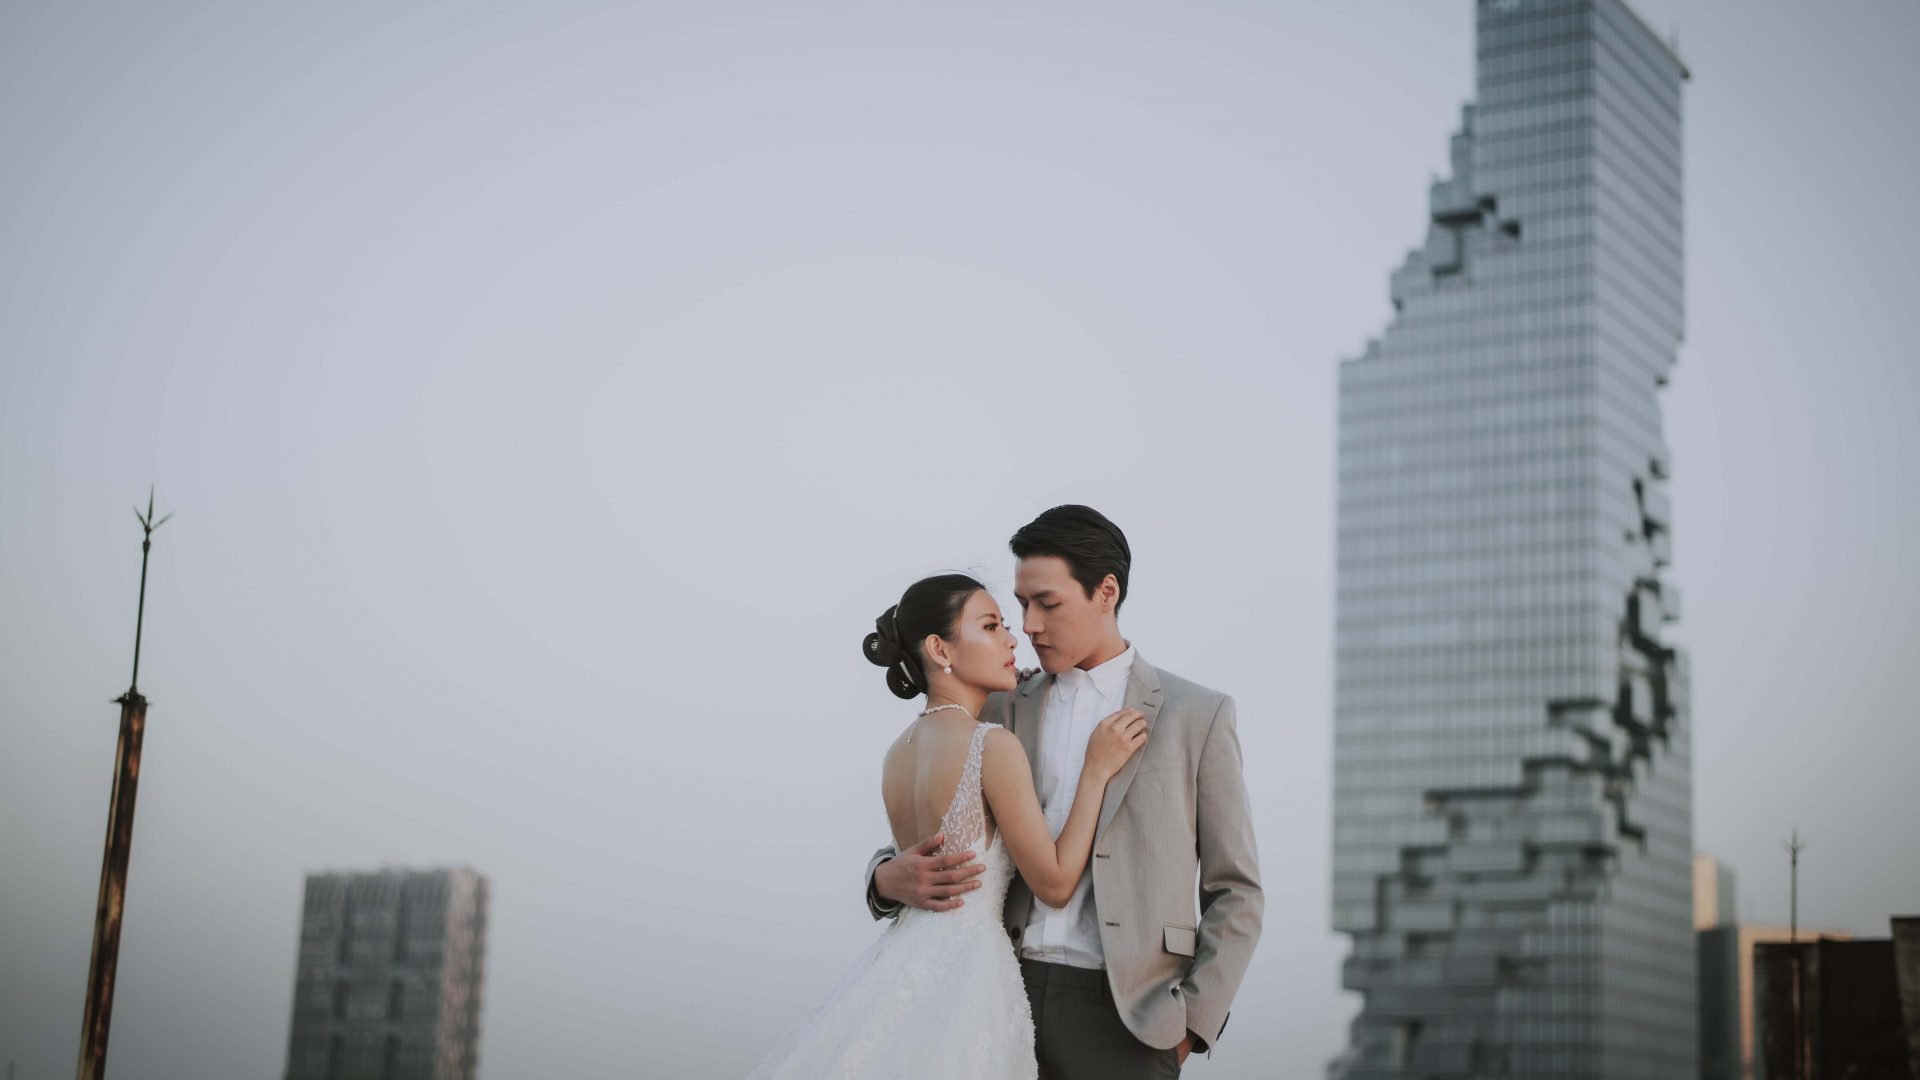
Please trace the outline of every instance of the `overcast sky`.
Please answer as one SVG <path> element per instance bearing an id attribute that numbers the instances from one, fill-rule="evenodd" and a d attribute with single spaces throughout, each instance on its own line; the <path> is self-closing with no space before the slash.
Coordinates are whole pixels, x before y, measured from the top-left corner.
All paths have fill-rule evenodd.
<path id="1" fill-rule="evenodd" d="M 1358 1003 L 1337 988 L 1344 943 L 1327 930 L 1335 369 L 1388 319 L 1387 274 L 1423 235 L 1426 191 L 1472 87 L 1472 8 L 1464 0 L 1354 3 L 967 5 L 8 4 L 0 13 L 0 1048 L 25 1080 L 71 1075 L 138 572 L 137 500 L 180 512 L 155 541 L 142 686 L 151 700 L 109 1073 L 127 1080 L 275 1078 L 284 1066 L 303 875 L 313 870 L 470 864 L 493 881 L 482 1064 L 485 1077 L 733 1077 L 812 1003 L 875 932 L 858 898 L 863 862 L 883 838 L 877 756 L 911 712 L 856 653 L 873 617 L 924 572 L 975 567 L 1010 605 L 1007 534 L 1050 504 L 1091 502 L 1129 531 L 1137 562 L 1123 629 L 1153 663 L 1236 694 L 1268 898 L 1265 933 L 1220 1051 L 1192 1075 L 1318 1077 Z M 1786 918 L 1785 833 L 1803 829 L 1802 923 L 1884 936 L 1888 914 L 1919 912 L 1920 603 L 1915 266 L 1919 4 L 1643 0 L 1687 58 L 1688 339 L 1666 401 L 1685 641 L 1694 657 L 1696 843 L 1734 866 L 1745 917 Z"/>

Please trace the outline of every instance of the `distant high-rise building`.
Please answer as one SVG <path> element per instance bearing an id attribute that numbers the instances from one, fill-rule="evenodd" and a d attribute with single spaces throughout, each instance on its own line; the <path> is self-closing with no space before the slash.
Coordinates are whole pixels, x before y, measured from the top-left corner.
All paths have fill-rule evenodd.
<path id="1" fill-rule="evenodd" d="M 1693 866 L 1694 920 L 1696 932 L 1697 1020 L 1700 1080 L 1741 1080 L 1746 1061 L 1741 1042 L 1745 1012 L 1750 1006 L 1750 988 L 1739 981 L 1741 973 L 1737 958 L 1738 929 L 1733 871 L 1710 855 L 1696 854 Z"/>
<path id="2" fill-rule="evenodd" d="M 1680 599 L 1665 577 L 1671 524 L 1660 400 L 1683 333 L 1681 60 L 1620 0 L 1478 0 L 1476 94 L 1452 143 L 1452 174 L 1431 186 L 1427 237 L 1391 278 L 1392 322 L 1341 370 L 1332 923 L 1353 940 L 1342 983 L 1365 998 L 1336 1071 L 1350 1077 L 1692 1077 L 1697 1070 L 1689 728 L 1684 657 L 1665 639 Z"/>
<path id="3" fill-rule="evenodd" d="M 1736 923 L 1712 927 L 1698 932 L 1698 970 L 1700 974 L 1702 1080 L 1766 1080 L 1756 1007 L 1756 950 L 1763 945 L 1787 943 L 1797 935 L 1789 926 Z M 1800 926 L 1797 931 L 1799 941 L 1819 940 L 1848 941 L 1853 935 L 1840 929 Z"/>
<path id="4" fill-rule="evenodd" d="M 1731 869 L 1709 855 L 1696 854 L 1693 865 L 1694 924 L 1696 930 L 1704 930 L 1737 922 L 1734 875 Z"/>
<path id="5" fill-rule="evenodd" d="M 1806 1080 L 1913 1080 L 1920 1075 L 1920 915 L 1892 919 L 1892 939 L 1866 940 L 1804 939 L 1795 944 L 1768 942 L 1754 948 L 1755 1000 L 1758 1028 L 1756 1054 L 1763 1065 L 1761 1076 Z"/>
<path id="6" fill-rule="evenodd" d="M 416 872 L 401 870 L 310 875 L 307 879 L 286 1080 L 473 1080 L 476 1072 L 488 897 L 487 879 L 467 868 Z"/>
<path id="7" fill-rule="evenodd" d="M 1737 920 L 1733 871 L 1708 855 L 1695 855 L 1694 878 L 1700 1068 L 1701 1080 L 1766 1080 L 1756 1004 L 1756 949 L 1791 941 L 1797 933 L 1787 926 L 1742 923 Z M 1830 928 L 1800 927 L 1796 936 L 1802 941 L 1820 939 L 1841 942 L 1852 940 L 1849 932 Z"/>

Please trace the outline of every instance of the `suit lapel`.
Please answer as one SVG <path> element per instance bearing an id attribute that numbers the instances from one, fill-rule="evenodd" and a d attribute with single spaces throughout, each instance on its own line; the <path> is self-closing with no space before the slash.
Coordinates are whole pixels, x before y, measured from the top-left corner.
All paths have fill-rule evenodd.
<path id="1" fill-rule="evenodd" d="M 1162 700 L 1162 693 L 1157 673 L 1136 650 L 1124 700 L 1124 707 L 1140 711 L 1144 715 L 1150 743 Z M 1109 782 L 1106 788 L 1096 830 L 1096 843 L 1104 835 L 1109 823 L 1120 807 L 1145 755 L 1143 746 Z"/>
<path id="2" fill-rule="evenodd" d="M 1040 748 L 1039 733 L 1053 679 L 1051 674 L 1043 674 L 1027 681 L 1014 696 L 1011 728 L 1024 747 L 1029 762 L 1037 777 L 1040 764 Z"/>

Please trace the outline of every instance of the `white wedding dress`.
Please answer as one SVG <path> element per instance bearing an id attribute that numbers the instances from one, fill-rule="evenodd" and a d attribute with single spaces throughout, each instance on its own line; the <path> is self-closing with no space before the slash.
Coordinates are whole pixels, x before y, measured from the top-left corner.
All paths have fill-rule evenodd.
<path id="1" fill-rule="evenodd" d="M 905 907 L 812 1014 L 786 1033 L 751 1075 L 751 1080 L 815 1080 L 819 1078 L 914 1078 L 918 1080 L 1026 1080 L 1037 1076 L 1031 1012 L 1016 958 L 1002 924 L 1005 897 L 1015 869 L 997 831 L 983 852 L 976 846 L 986 832 L 981 785 L 981 750 L 987 731 L 1000 725 L 981 722 L 972 734 L 963 773 L 940 825 L 947 838 L 940 852 L 975 849 L 986 866 L 979 889 L 968 894 L 962 907 L 941 913 Z"/>

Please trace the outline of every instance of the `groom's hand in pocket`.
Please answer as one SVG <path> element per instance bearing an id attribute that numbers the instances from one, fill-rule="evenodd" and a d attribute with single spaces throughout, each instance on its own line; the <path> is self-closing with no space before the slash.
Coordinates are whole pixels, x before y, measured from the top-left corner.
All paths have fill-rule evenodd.
<path id="1" fill-rule="evenodd" d="M 932 853 L 946 840 L 943 833 L 937 834 L 881 864 L 874 872 L 874 890 L 883 899 L 930 911 L 947 911 L 963 906 L 961 895 L 979 888 L 980 884 L 975 878 L 985 870 L 985 865 L 975 860 L 975 853 L 970 850 L 936 856 Z"/>

